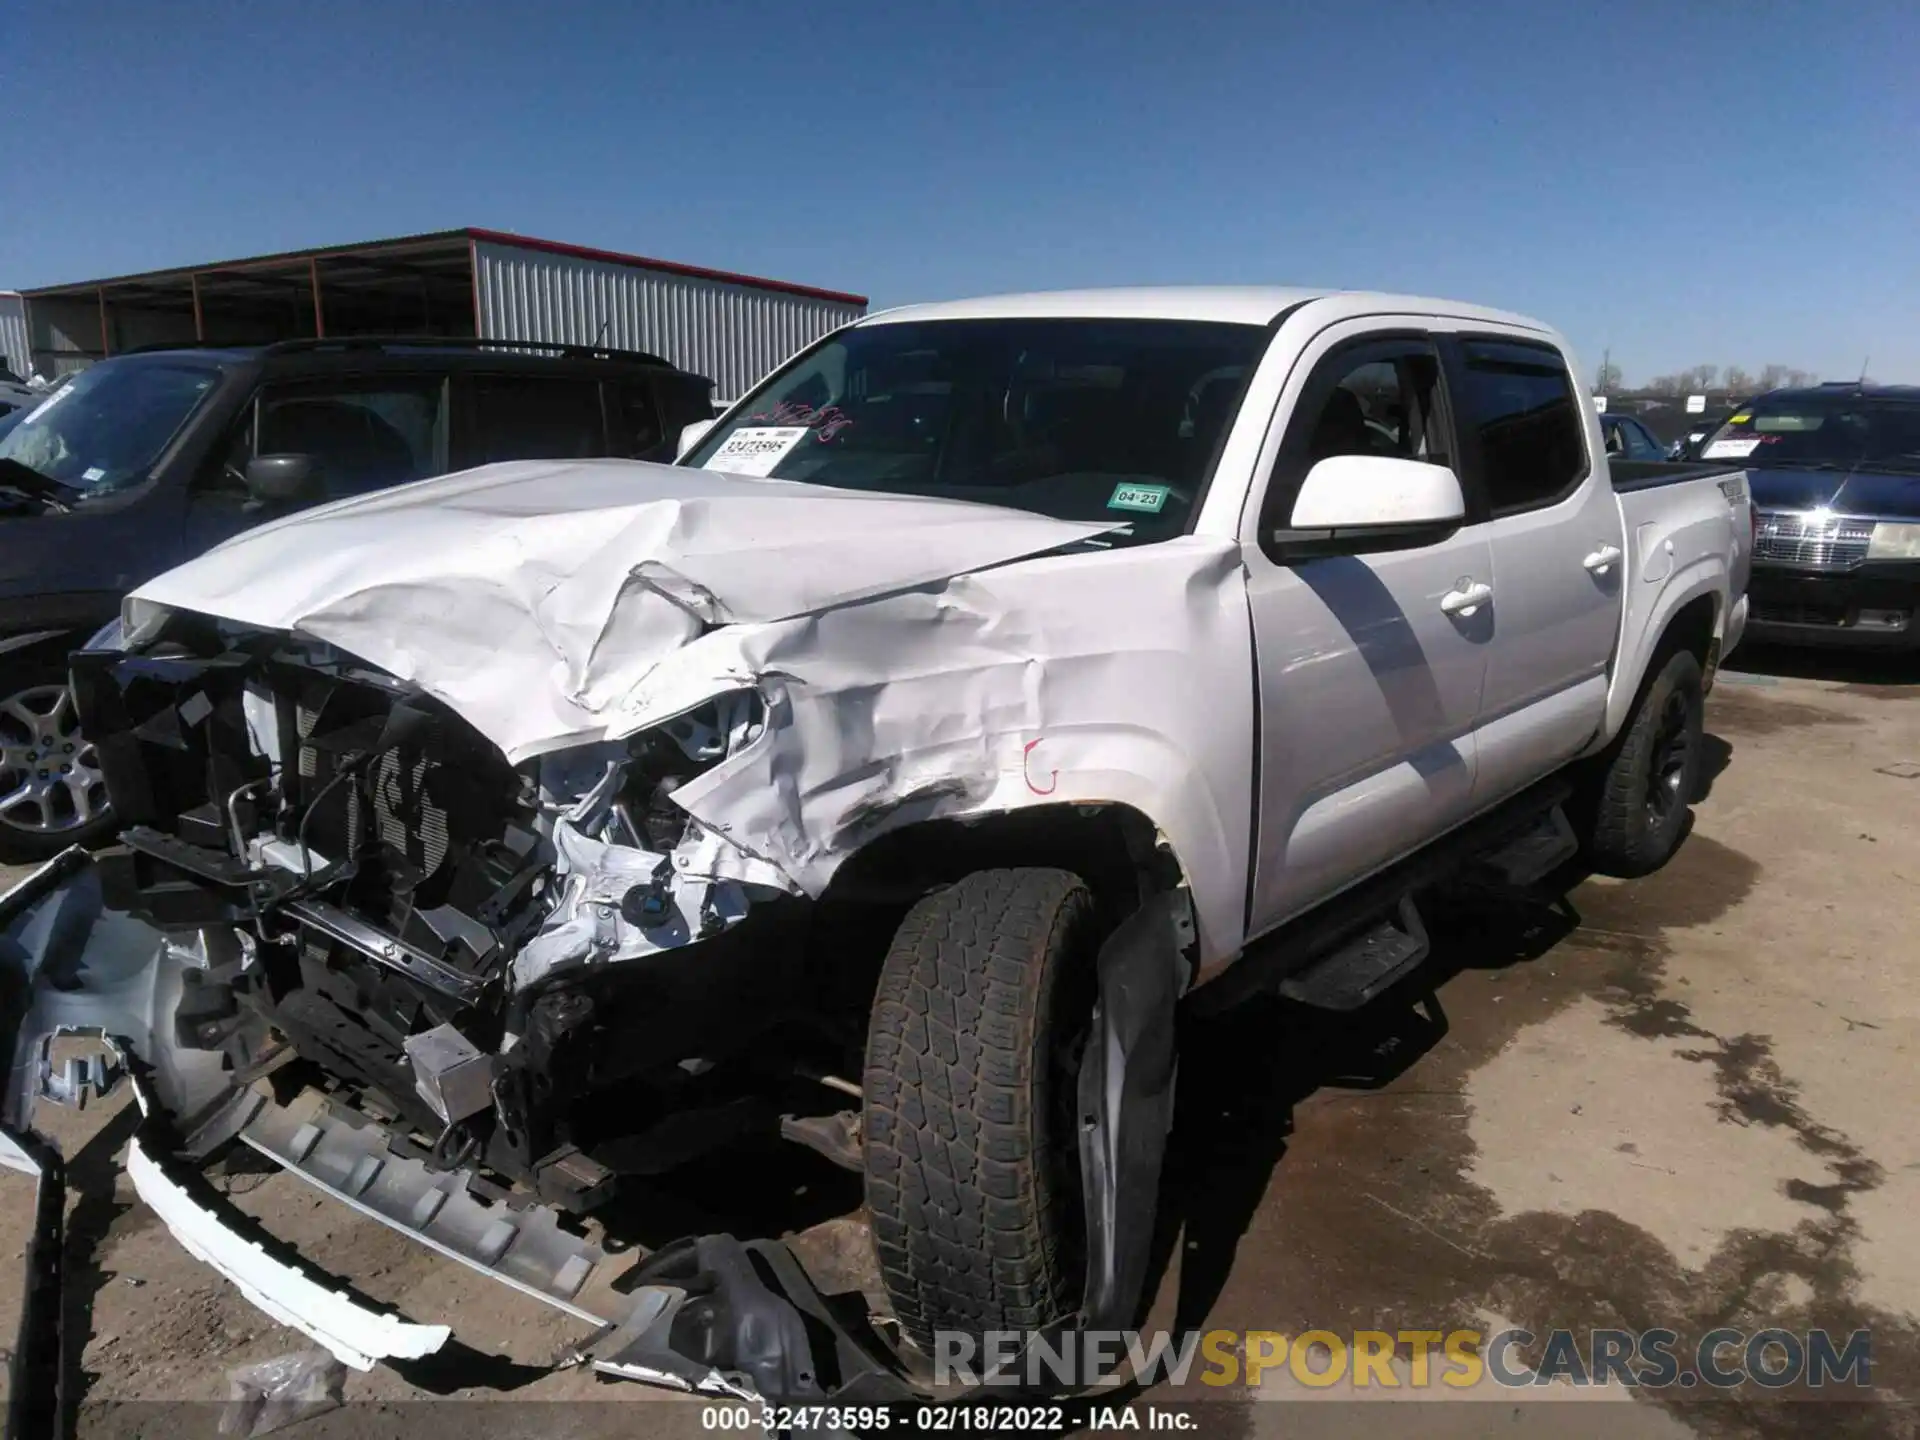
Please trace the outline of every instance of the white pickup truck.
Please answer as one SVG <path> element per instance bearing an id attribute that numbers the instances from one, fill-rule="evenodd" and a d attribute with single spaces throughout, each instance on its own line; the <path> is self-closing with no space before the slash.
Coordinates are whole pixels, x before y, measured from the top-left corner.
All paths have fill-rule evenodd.
<path id="1" fill-rule="evenodd" d="M 1708 466 L 1610 466 L 1563 339 L 1533 320 L 1469 305 L 1379 294 L 1238 288 L 1087 291 L 918 306 L 869 317 L 799 354 L 663 465 L 604 461 L 501 464 L 331 506 L 244 535 L 139 590 L 115 633 L 74 657 L 74 688 L 127 828 L 120 852 L 60 860 L 6 902 L 20 1016 L 5 1120 L 19 1132 L 35 1093 L 72 1091 L 100 1072 L 52 1073 L 50 1036 L 92 1031 L 131 1057 L 149 1121 L 134 1144 L 133 1180 L 191 1249 L 354 1364 L 432 1350 L 446 1331 L 374 1312 L 240 1240 L 189 1171 L 236 1138 L 367 1212 L 580 1317 L 621 1327 L 594 1355 L 610 1373 L 773 1399 L 888 1391 L 938 1335 L 1124 1323 L 1139 1301 L 1176 1063 L 1176 1006 L 1267 991 L 1332 1009 L 1363 1005 L 1416 969 L 1426 949 L 1418 898 L 1464 867 L 1525 887 L 1575 860 L 1613 875 L 1652 870 L 1683 840 L 1700 765 L 1703 694 L 1743 627 L 1752 526 L 1744 474 Z M 555 1221 L 734 1135 L 751 1096 L 785 1135 L 860 1173 L 891 1327 L 825 1354 L 798 1317 L 847 1333 L 786 1247 L 713 1235 L 652 1252 L 618 1291 L 601 1285 L 617 1257 Z"/>

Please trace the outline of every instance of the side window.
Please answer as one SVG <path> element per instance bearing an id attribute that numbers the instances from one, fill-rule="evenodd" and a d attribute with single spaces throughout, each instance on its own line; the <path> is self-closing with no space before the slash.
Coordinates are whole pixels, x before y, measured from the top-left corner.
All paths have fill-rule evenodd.
<path id="1" fill-rule="evenodd" d="M 1290 417 L 1263 503 L 1260 531 L 1264 537 L 1284 528 L 1304 476 L 1318 461 L 1339 455 L 1367 455 L 1400 458 L 1442 465 L 1453 464 L 1441 365 L 1433 344 L 1421 338 L 1361 341 L 1335 350 L 1319 361 Z"/>
<path id="2" fill-rule="evenodd" d="M 1563 359 L 1549 347 L 1521 343 L 1467 340 L 1461 346 L 1462 372 L 1458 405 L 1461 433 L 1474 439 L 1480 475 L 1493 513 L 1499 515 L 1544 506 L 1565 497 L 1584 477 L 1588 469 L 1578 397 Z"/>
<path id="3" fill-rule="evenodd" d="M 628 458 L 658 458 L 665 438 L 663 424 L 651 385 L 642 380 L 624 380 L 604 384 L 609 432 L 607 454 Z"/>
<path id="4" fill-rule="evenodd" d="M 463 447 L 466 466 L 518 459 L 571 459 L 606 455 L 599 382 L 562 376 L 479 376 L 469 381 L 471 428 Z"/>
<path id="5" fill-rule="evenodd" d="M 1319 403 L 1307 434 L 1308 463 L 1337 455 L 1362 454 L 1443 462 L 1435 432 L 1438 364 L 1431 352 L 1416 352 L 1389 357 L 1365 358 L 1339 369 Z"/>
<path id="6" fill-rule="evenodd" d="M 445 409 L 440 378 L 407 376 L 364 381 L 286 382 L 267 384 L 237 422 L 218 466 L 203 478 L 204 488 L 244 494 L 246 464 L 254 455 L 299 454 L 313 458 L 320 483 L 320 498 L 331 500 L 374 491 L 439 474 L 445 467 Z"/>
<path id="7" fill-rule="evenodd" d="M 1627 422 L 1628 438 L 1627 455 L 1629 459 L 1644 461 L 1664 461 L 1665 452 L 1645 426 L 1637 422 Z"/>

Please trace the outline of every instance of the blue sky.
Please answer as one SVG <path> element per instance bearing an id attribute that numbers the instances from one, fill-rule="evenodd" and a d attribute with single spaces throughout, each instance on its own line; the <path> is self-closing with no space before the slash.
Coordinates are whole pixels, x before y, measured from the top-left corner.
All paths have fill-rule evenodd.
<path id="1" fill-rule="evenodd" d="M 880 305 L 1000 290 L 1111 283 L 1274 282 L 1420 290 L 1537 313 L 1569 333 L 1589 372 L 1608 347 L 1631 381 L 1692 363 L 1787 364 L 1824 373 L 1920 381 L 1920 9 L 1899 4 L 1520 3 L 967 3 L 497 3 L 27 3 L 16 0 L 0 33 L 0 92 L 9 133 L 0 174 L 0 286 L 18 287 L 471 224 L 860 291 Z"/>

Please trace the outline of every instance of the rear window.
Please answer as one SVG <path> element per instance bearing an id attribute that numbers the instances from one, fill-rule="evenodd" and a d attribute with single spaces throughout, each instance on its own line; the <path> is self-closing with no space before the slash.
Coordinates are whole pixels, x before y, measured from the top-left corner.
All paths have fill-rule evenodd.
<path id="1" fill-rule="evenodd" d="M 1481 476 L 1494 514 L 1509 513 L 1552 503 L 1570 492 L 1586 474 L 1587 462 L 1582 418 L 1572 381 L 1562 357 L 1549 347 L 1507 342 L 1467 341 L 1463 346 L 1464 373 L 1460 428 L 1477 436 Z"/>
<path id="2" fill-rule="evenodd" d="M 1863 468 L 1920 473 L 1920 401 L 1842 393 L 1832 395 L 1804 394 L 1765 398 L 1728 418 L 1705 443 L 1700 456 L 1705 460 L 1735 460 L 1757 468 Z"/>
<path id="3" fill-rule="evenodd" d="M 607 383 L 604 389 L 610 431 L 609 454 L 627 458 L 666 458 L 665 430 L 652 387 L 642 379 Z"/>

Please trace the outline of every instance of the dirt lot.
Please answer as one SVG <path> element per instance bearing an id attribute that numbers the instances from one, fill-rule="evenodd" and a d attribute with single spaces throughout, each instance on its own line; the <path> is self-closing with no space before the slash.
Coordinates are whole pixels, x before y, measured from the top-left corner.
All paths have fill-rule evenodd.
<path id="1" fill-rule="evenodd" d="M 1920 761 L 1920 675 L 1826 668 L 1810 679 L 1762 656 L 1763 669 L 1728 674 L 1709 706 L 1711 786 L 1680 856 L 1659 876 L 1631 884 L 1588 879 L 1559 908 L 1459 907 L 1436 921 L 1435 1001 L 1388 1005 L 1345 1025 L 1258 1005 L 1187 1029 L 1153 1325 L 1281 1332 L 1572 1326 L 1871 1330 L 1876 1405 L 1777 1401 L 1751 1385 L 1730 1398 L 1585 1392 L 1591 1401 L 1358 1407 L 1352 1389 L 1310 1390 L 1276 1372 L 1232 1408 L 1194 1382 L 1151 1398 L 1205 1398 L 1202 1434 L 1381 1434 L 1913 1435 L 1920 1396 L 1920 1106 L 1914 1102 L 1920 1015 L 1908 969 L 1920 960 L 1920 780 L 1886 773 Z M 348 1377 L 349 1406 L 289 1434 L 701 1434 L 696 1408 L 548 1364 L 582 1336 L 575 1323 L 423 1251 L 281 1174 L 235 1173 L 217 1183 L 303 1253 L 417 1320 L 451 1322 L 462 1344 L 427 1364 Z M 80 1114 L 42 1109 L 72 1163 L 69 1321 L 85 1339 L 82 1434 L 211 1435 L 218 1412 L 170 1402 L 223 1399 L 229 1368 L 306 1347 L 174 1245 L 117 1169 L 132 1118 L 112 1102 Z M 742 1162 L 717 1182 L 731 1223 L 750 1228 L 792 1198 L 822 1214 L 848 1198 L 844 1175 L 777 1156 Z M 24 1243 L 24 1186 L 0 1189 L 0 1269 Z M 1249 1405 L 1249 1399 L 1323 1400 L 1341 1404 Z M 487 1404 L 419 1405 L 434 1395 Z"/>

